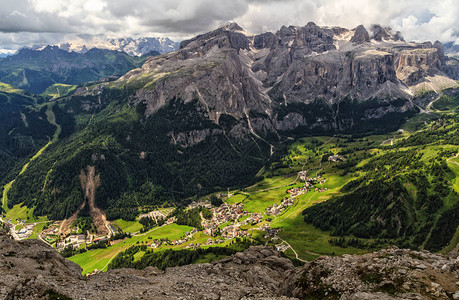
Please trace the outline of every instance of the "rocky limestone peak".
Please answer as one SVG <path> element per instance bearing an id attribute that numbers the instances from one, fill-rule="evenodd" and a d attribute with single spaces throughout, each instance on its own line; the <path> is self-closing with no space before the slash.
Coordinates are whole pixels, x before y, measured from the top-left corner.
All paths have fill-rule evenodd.
<path id="1" fill-rule="evenodd" d="M 420 43 L 420 47 L 424 49 L 433 48 L 433 44 L 429 41 L 424 42 Z"/>
<path id="2" fill-rule="evenodd" d="M 136 83 L 135 94 L 130 100 L 131 104 L 143 103 L 147 105 L 146 116 L 152 115 L 172 99 L 178 99 L 186 103 L 197 99 L 200 112 L 204 110 L 203 117 L 218 125 L 219 116 L 224 114 L 233 117 L 238 123 L 233 132 L 236 138 L 243 138 L 245 132 L 253 131 L 262 136 L 270 132 L 295 130 L 298 126 L 318 127 L 343 131 L 358 121 L 347 116 L 337 116 L 343 120 L 332 124 L 328 112 L 322 116 L 307 115 L 306 110 L 299 112 L 289 112 L 285 115 L 279 105 L 288 106 L 292 104 L 308 105 L 318 101 L 327 107 L 349 98 L 358 103 L 370 101 L 373 108 L 366 111 L 358 120 L 379 118 L 387 114 L 412 112 L 414 107 L 411 101 L 420 90 L 433 90 L 438 91 L 458 85 L 454 79 L 458 72 L 450 66 L 449 61 L 442 62 L 437 52 L 441 52 L 430 43 L 418 44 L 404 42 L 387 28 L 373 27 L 378 30 L 382 43 L 371 43 L 370 33 L 361 25 L 352 30 L 336 27 L 321 27 L 311 22 L 304 26 L 283 26 L 275 33 L 269 32 L 253 36 L 245 34 L 237 24 L 230 24 L 183 42 L 180 50 L 147 60 L 143 67 L 129 72 L 117 81 L 118 85 Z M 204 128 L 200 130 L 170 133 L 171 140 L 183 146 L 194 145 L 209 137 L 220 133 L 221 129 Z M 406 104 L 395 106 L 380 105 L 378 101 L 390 101 L 403 98 Z M 251 116 L 258 116 L 250 119 L 250 126 L 247 120 Z"/>
<path id="3" fill-rule="evenodd" d="M 259 299 L 289 299 L 280 295 L 279 287 L 285 278 L 296 269 L 290 260 L 281 257 L 279 253 L 270 247 L 251 247 L 244 252 L 240 252 L 216 262 L 196 265 L 189 265 L 166 269 L 162 271 L 152 267 L 148 267 L 143 270 L 125 269 L 113 270 L 84 278 L 80 274 L 82 269 L 77 265 L 63 258 L 58 252 L 39 240 L 30 240 L 19 242 L 9 239 L 0 232 L 0 299 L 19 299 L 23 300 L 50 299 L 204 299 L 242 299 L 248 295 L 252 298 Z"/>
<path id="4" fill-rule="evenodd" d="M 56 51 L 60 50 L 58 46 L 52 45 L 54 46 L 50 45 L 48 45 L 41 51 L 45 52 L 49 52 Z"/>
<path id="5" fill-rule="evenodd" d="M 405 40 L 400 31 L 396 31 L 394 35 L 393 36 L 394 41 L 400 41 L 404 42 Z"/>
<path id="6" fill-rule="evenodd" d="M 266 33 L 265 33 L 254 36 L 253 43 L 253 45 L 256 49 L 269 48 L 274 44 L 275 36 L 273 33 L 269 32 L 268 32 Z"/>
<path id="7" fill-rule="evenodd" d="M 439 41 L 438 40 L 434 42 L 433 47 L 437 49 L 437 51 L 439 58 L 442 62 L 443 64 L 446 59 L 445 54 L 445 50 L 443 44 Z"/>
<path id="8" fill-rule="evenodd" d="M 373 34 L 372 37 L 374 39 L 378 41 L 387 40 L 391 39 L 391 35 L 388 28 L 385 28 L 377 24 L 375 24 L 371 26 L 371 30 Z"/>
<path id="9" fill-rule="evenodd" d="M 368 32 L 363 25 L 358 25 L 354 30 L 354 34 L 351 39 L 351 42 L 356 44 L 360 44 L 371 41 L 370 40 L 370 37 Z"/>
<path id="10" fill-rule="evenodd" d="M 289 27 L 283 26 L 281 28 L 275 35 L 278 39 L 278 46 L 291 48 L 294 52 L 298 49 L 301 49 L 301 52 L 314 52 L 321 53 L 335 48 L 333 41 L 334 31 L 328 28 L 317 26 L 314 22 L 309 22 L 304 27 L 290 26 Z"/>
<path id="11" fill-rule="evenodd" d="M 340 257 L 323 256 L 307 264 L 297 273 L 284 282 L 281 290 L 292 292 L 287 295 L 303 299 L 309 299 L 313 294 L 319 299 L 363 300 L 374 299 L 384 300 L 409 299 L 459 299 L 458 273 L 459 269 L 459 257 L 447 257 L 425 251 L 415 251 L 393 247 L 375 252 L 362 255 L 344 255 Z"/>
<path id="12" fill-rule="evenodd" d="M 394 33 L 390 27 L 384 27 L 380 25 L 376 24 L 372 24 L 370 30 L 372 33 L 371 38 L 377 41 L 387 40 L 398 41 L 404 41 L 404 39 L 399 31 L 398 31 Z"/>
<path id="13" fill-rule="evenodd" d="M 444 43 L 443 45 L 445 49 L 445 54 L 449 56 L 459 56 L 459 44 L 454 42 L 447 42 L 449 43 Z"/>
<path id="14" fill-rule="evenodd" d="M 242 27 L 241 27 L 235 22 L 230 22 L 220 27 L 222 29 L 223 29 L 231 31 L 244 31 Z"/>
<path id="15" fill-rule="evenodd" d="M 200 35 L 188 40 L 182 41 L 180 44 L 180 49 L 190 46 L 194 48 L 206 45 L 205 46 L 209 49 L 209 45 L 214 46 L 212 45 L 218 44 L 219 48 L 227 46 L 238 50 L 241 49 L 248 49 L 249 44 L 249 40 L 246 33 L 245 34 L 243 30 L 238 24 L 233 22 L 220 27 L 210 32 Z"/>
<path id="16" fill-rule="evenodd" d="M 339 27 L 336 26 L 331 28 L 333 31 L 335 35 L 340 35 L 345 33 L 349 31 L 348 29 L 340 27 Z"/>

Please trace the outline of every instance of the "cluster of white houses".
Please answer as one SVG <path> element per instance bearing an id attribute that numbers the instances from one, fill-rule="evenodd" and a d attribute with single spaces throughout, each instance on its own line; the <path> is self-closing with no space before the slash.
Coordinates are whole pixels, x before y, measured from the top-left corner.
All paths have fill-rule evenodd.
<path id="1" fill-rule="evenodd" d="M 218 232 L 218 227 L 222 224 L 226 223 L 230 221 L 236 221 L 240 218 L 244 216 L 248 216 L 248 212 L 243 209 L 244 205 L 241 203 L 236 203 L 231 205 L 224 203 L 219 207 L 211 209 L 212 214 L 212 218 L 209 220 L 203 220 L 202 225 L 204 228 L 204 233 L 211 236 L 215 236 Z M 234 231 L 230 231 L 232 232 L 227 235 L 229 236 L 233 235 Z M 227 226 L 221 230 L 224 230 Z"/>
<path id="2" fill-rule="evenodd" d="M 37 224 L 26 224 L 28 225 L 23 225 L 23 227 L 16 232 L 17 235 L 19 239 L 25 239 L 31 236 L 33 232 L 34 226 Z"/>
<path id="3" fill-rule="evenodd" d="M 13 224 L 10 219 L 6 219 L 5 222 L 7 227 L 8 227 L 14 238 L 18 240 L 25 239 L 31 236 L 33 232 L 33 229 L 36 224 L 37 223 L 31 224 L 26 224 L 27 220 L 23 220 L 19 219 L 16 220 L 17 224 Z M 19 230 L 15 230 L 18 225 L 20 228 Z"/>
<path id="4" fill-rule="evenodd" d="M 66 247 L 71 246 L 75 249 L 79 248 L 83 245 L 93 244 L 106 242 L 109 240 L 109 236 L 99 236 L 79 234 L 72 234 L 59 241 L 56 243 L 56 247 L 59 252 L 63 251 Z"/>
<path id="5" fill-rule="evenodd" d="M 239 224 L 232 224 L 223 228 L 221 232 L 222 237 L 226 239 L 230 239 L 238 237 L 244 237 L 249 235 L 248 232 L 241 229 L 240 230 Z"/>
<path id="6" fill-rule="evenodd" d="M 267 208 L 266 209 L 267 214 L 270 215 L 277 215 L 279 214 L 294 203 L 294 198 L 284 198 L 284 200 L 279 205 L 275 203 Z"/>
<path id="7" fill-rule="evenodd" d="M 193 228 L 190 232 L 186 232 L 184 237 L 178 240 L 172 241 L 172 245 L 180 245 L 186 242 L 192 238 L 194 234 L 198 232 L 199 231 L 195 228 Z"/>

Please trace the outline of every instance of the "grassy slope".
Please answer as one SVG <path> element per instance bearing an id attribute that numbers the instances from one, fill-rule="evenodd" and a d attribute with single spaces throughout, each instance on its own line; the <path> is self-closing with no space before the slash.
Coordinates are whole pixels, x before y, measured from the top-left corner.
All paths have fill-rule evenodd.
<path id="1" fill-rule="evenodd" d="M 451 159 L 448 163 L 449 168 L 456 174 L 456 178 L 454 180 L 453 185 L 455 190 L 459 193 L 459 158 L 454 158 L 456 159 Z"/>
<path id="2" fill-rule="evenodd" d="M 77 87 L 77 85 L 61 84 L 57 83 L 59 84 L 54 84 L 47 88 L 43 93 L 43 95 L 50 96 L 54 98 L 56 98 L 66 96 L 74 91 Z"/>
<path id="3" fill-rule="evenodd" d="M 25 218 L 32 216 L 32 213 L 29 214 L 25 213 L 25 210 L 29 211 L 28 207 L 21 207 L 20 204 L 15 205 L 10 211 L 7 204 L 8 202 L 8 192 L 11 188 L 15 180 L 12 181 L 5 185 L 4 187 L 2 200 L 3 208 L 7 213 L 5 218 L 10 218 L 15 221 L 18 218 L 27 219 Z M 25 172 L 29 164 L 43 153 L 46 149 L 51 143 L 50 141 L 36 153 L 22 168 L 18 176 Z M 34 209 L 30 210 L 31 211 Z"/>
<path id="4" fill-rule="evenodd" d="M 28 219 L 28 223 L 34 222 L 38 220 L 42 221 L 46 219 L 46 217 L 42 217 L 38 219 L 33 217 L 33 208 L 29 210 L 29 209 L 25 207 L 21 207 L 21 204 L 16 205 L 10 210 L 7 205 L 8 201 L 8 192 L 11 188 L 15 180 L 13 180 L 5 185 L 3 190 L 2 201 L 2 205 L 3 209 L 7 212 L 6 217 L 15 220 L 18 218 L 24 219 Z M 48 105 L 46 112 L 48 122 L 56 127 L 56 131 L 55 132 L 52 140 L 50 141 L 40 149 L 39 149 L 35 155 L 31 157 L 29 161 L 23 166 L 18 176 L 24 173 L 27 169 L 30 163 L 36 159 L 53 143 L 57 142 L 59 135 L 61 131 L 61 127 L 58 123 L 57 125 L 54 114 L 52 110 L 53 103 Z"/>
<path id="5" fill-rule="evenodd" d="M 1 82 L 0 83 L 0 91 L 2 91 L 8 93 L 21 93 L 24 91 L 16 88 L 9 84 L 8 84 Z"/>
<path id="6" fill-rule="evenodd" d="M 337 247 L 329 244 L 328 241 L 330 237 L 328 232 L 324 232 L 311 225 L 307 224 L 303 221 L 302 211 L 316 203 L 328 200 L 330 197 L 338 192 L 339 188 L 347 182 L 349 178 L 342 177 L 334 175 L 328 175 L 329 180 L 323 185 L 330 190 L 321 193 L 313 192 L 300 196 L 297 202 L 290 208 L 272 222 L 272 227 L 281 227 L 283 228 L 279 236 L 290 244 L 296 251 L 301 259 L 308 260 L 314 259 L 320 255 L 329 254 L 361 253 L 366 252 L 363 250 L 350 247 L 346 248 Z"/>
<path id="7" fill-rule="evenodd" d="M 61 126 L 60 125 L 56 123 L 56 118 L 52 108 L 55 103 L 51 103 L 49 104 L 48 104 L 46 112 L 47 118 L 49 123 L 56 127 L 56 130 L 50 143 L 56 143 L 60 134 L 62 130 Z"/>
<path id="8" fill-rule="evenodd" d="M 456 178 L 453 181 L 455 191 L 459 193 L 459 158 L 454 158 L 456 159 L 451 159 L 448 163 L 449 168 L 456 174 Z M 444 254 L 448 253 L 454 249 L 457 245 L 459 242 L 459 228 L 458 228 L 449 245 L 442 250 L 441 252 Z"/>

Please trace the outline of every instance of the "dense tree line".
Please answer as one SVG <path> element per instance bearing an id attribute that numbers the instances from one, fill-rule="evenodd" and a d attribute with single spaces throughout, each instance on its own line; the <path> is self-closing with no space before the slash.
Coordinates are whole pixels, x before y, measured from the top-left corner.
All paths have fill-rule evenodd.
<path id="1" fill-rule="evenodd" d="M 130 238 L 131 236 L 131 234 L 130 233 L 126 233 L 122 231 L 119 231 L 114 234 L 110 236 L 110 241 L 112 241 L 126 238 Z"/>
<path id="2" fill-rule="evenodd" d="M 431 251 L 438 251 L 447 246 L 453 237 L 459 225 L 459 203 L 457 203 L 452 209 L 448 210 L 441 214 L 431 233 L 430 238 L 427 242 L 425 248 Z"/>
<path id="3" fill-rule="evenodd" d="M 149 266 L 154 266 L 161 270 L 172 267 L 191 264 L 208 254 L 212 253 L 218 256 L 227 256 L 246 249 L 255 242 L 247 239 L 239 239 L 228 247 L 212 247 L 206 248 L 174 250 L 170 249 L 162 251 L 156 251 L 148 250 L 146 245 L 133 246 L 125 251 L 118 254 L 110 263 L 108 269 L 127 268 L 143 269 Z M 140 251 L 144 251 L 146 253 L 138 260 L 134 261 L 134 255 Z"/>
<path id="4" fill-rule="evenodd" d="M 107 241 L 102 241 L 95 243 L 90 244 L 86 246 L 87 251 L 88 250 L 99 249 L 105 249 L 109 247 L 110 245 L 110 244 L 109 240 L 105 240 Z"/>
<path id="5" fill-rule="evenodd" d="M 143 227 L 140 231 L 141 233 L 146 232 L 156 226 L 161 226 L 165 224 L 165 220 L 164 218 L 155 220 L 154 218 L 150 217 L 144 217 L 139 220 L 139 223 L 143 225 Z"/>
<path id="6" fill-rule="evenodd" d="M 83 253 L 90 250 L 99 249 L 105 249 L 110 246 L 110 242 L 107 240 L 108 241 L 104 241 L 87 245 L 83 248 L 84 247 L 80 247 L 75 249 L 74 250 L 73 245 L 70 245 L 66 246 L 60 254 L 64 257 L 66 258 L 79 254 Z"/>
<path id="7" fill-rule="evenodd" d="M 296 113 L 302 115 L 308 125 L 298 127 L 288 134 L 294 134 L 300 137 L 310 135 L 329 135 L 346 133 L 351 134 L 356 137 L 374 134 L 381 134 L 397 130 L 410 117 L 417 113 L 415 110 L 407 111 L 403 113 L 388 113 L 380 118 L 368 118 L 368 112 L 383 106 L 401 107 L 406 104 L 406 99 L 392 99 L 389 104 L 386 99 L 375 99 L 361 102 L 350 98 L 346 98 L 339 102 L 332 105 L 332 109 L 321 98 L 308 104 L 302 103 L 290 103 L 285 106 L 280 106 L 278 110 L 278 119 L 281 119 L 290 113 Z M 277 94 L 279 91 L 275 85 L 270 91 L 271 97 L 283 103 L 284 99 L 282 94 Z M 315 126 L 310 124 L 318 124 Z"/>
<path id="8" fill-rule="evenodd" d="M 222 205 L 223 204 L 223 200 L 219 198 L 214 194 L 210 196 L 210 201 L 212 205 L 213 206 L 218 207 Z"/>
<path id="9" fill-rule="evenodd" d="M 85 248 L 79 248 L 75 249 L 74 250 L 73 245 L 69 245 L 65 247 L 60 253 L 63 257 L 67 258 L 78 254 L 86 252 L 88 250 Z"/>
<path id="10" fill-rule="evenodd" d="M 202 220 L 200 215 L 201 209 L 200 207 L 196 207 L 196 208 L 185 210 L 181 208 L 176 208 L 171 214 L 172 217 L 176 217 L 176 223 L 180 225 L 185 225 L 193 227 L 199 229 L 197 230 L 202 230 L 203 228 L 201 224 Z"/>
<path id="11" fill-rule="evenodd" d="M 329 244 L 344 248 L 351 247 L 362 249 L 376 249 L 388 244 L 388 240 L 382 240 L 366 241 L 361 239 L 355 238 L 349 238 L 342 237 L 338 238 L 333 238 L 329 240 Z"/>
<path id="12" fill-rule="evenodd" d="M 444 144 L 459 145 L 459 135 L 456 133 L 459 129 L 459 115 L 455 114 L 456 115 L 442 115 L 439 119 L 435 121 L 431 124 L 424 130 L 412 135 L 403 141 L 397 146 L 414 146 L 425 145 L 433 143 L 440 144 Z"/>
<path id="13" fill-rule="evenodd" d="M 432 104 L 432 108 L 443 111 L 450 110 L 455 110 L 456 112 L 459 111 L 459 94 L 455 94 L 449 95 L 444 94 L 439 97 L 440 98 L 433 103 Z"/>
<path id="14" fill-rule="evenodd" d="M 126 208 L 124 207 L 120 208 L 112 207 L 114 208 L 110 208 L 105 211 L 107 219 L 109 220 L 113 220 L 122 219 L 128 221 L 135 221 L 139 213 L 139 211 L 137 207 L 133 208 Z"/>
<path id="15" fill-rule="evenodd" d="M 22 167 L 28 160 L 37 151 L 49 141 L 49 137 L 53 135 L 55 128 L 47 121 L 46 110 L 46 106 L 37 111 L 30 108 L 32 106 L 40 103 L 45 100 L 41 97 L 32 95 L 28 93 L 24 92 L 13 93 L 0 91 L 0 120 L 3 120 L 0 124 L 0 176 L 3 185 L 12 180 L 20 171 Z"/>
<path id="16" fill-rule="evenodd" d="M 409 196 L 399 181 L 385 182 L 377 181 L 358 189 L 352 193 L 343 196 L 326 202 L 317 204 L 307 209 L 303 212 L 305 216 L 305 221 L 323 230 L 327 231 L 331 230 L 333 235 L 348 235 L 352 234 L 358 237 L 365 238 L 375 237 L 382 238 L 393 238 L 404 236 L 410 225 L 409 221 L 414 217 L 410 210 L 405 209 L 406 202 L 410 201 Z"/>
<path id="17" fill-rule="evenodd" d="M 212 218 L 213 214 L 212 214 L 211 210 L 210 210 L 207 208 L 203 207 L 201 210 L 202 215 L 205 219 L 210 220 Z"/>
<path id="18" fill-rule="evenodd" d="M 327 202 L 319 203 L 303 211 L 305 221 L 325 231 L 331 231 L 331 236 L 341 236 L 352 235 L 358 238 L 390 239 L 399 246 L 417 248 L 425 244 L 425 248 L 438 250 L 446 246 L 454 233 L 457 226 L 445 226 L 441 220 L 450 220 L 452 212 L 446 204 L 449 200 L 444 199 L 459 199 L 458 195 L 451 187 L 451 181 L 455 176 L 446 164 L 445 159 L 454 153 L 450 150 L 445 150 L 428 159 L 423 159 L 423 154 L 414 149 L 403 150 L 393 150 L 371 159 L 365 164 L 358 168 L 353 167 L 354 171 L 365 172 L 362 176 L 347 183 L 341 190 L 344 194 L 333 198 Z M 447 211 L 441 215 L 437 224 L 443 224 L 440 228 L 434 221 L 439 215 L 440 209 L 445 207 Z M 347 244 L 340 238 L 330 240 L 336 244 Z M 432 230 L 442 231 L 441 238 L 436 234 L 429 234 Z"/>
<path id="19" fill-rule="evenodd" d="M 172 144 L 170 133 L 197 129 L 216 128 L 227 125 L 217 125 L 202 117 L 197 100 L 185 103 L 178 99 L 173 99 L 153 116 L 145 117 L 145 107 L 140 104 L 134 107 L 126 105 L 125 101 L 132 92 L 129 88 L 103 90 L 100 96 L 74 96 L 54 108 L 55 115 L 67 129 L 61 133 L 62 139 L 56 144 L 51 145 L 43 155 L 31 163 L 26 172 L 18 178 L 10 192 L 13 200 L 11 205 L 23 202 L 29 207 L 36 206 L 34 213 L 38 215 L 47 215 L 52 219 L 63 219 L 72 215 L 84 199 L 79 174 L 86 171 L 88 166 L 94 166 L 100 179 L 100 185 L 96 191 L 96 205 L 105 210 L 109 219 L 121 218 L 132 221 L 138 213 L 132 208 L 147 205 L 151 206 L 175 204 L 190 196 L 202 196 L 227 186 L 241 186 L 254 182 L 256 172 L 263 166 L 265 158 L 269 157 L 269 144 L 264 142 L 246 141 L 248 142 L 230 141 L 223 135 L 216 135 L 192 147 Z M 74 119 L 78 119 L 74 133 L 68 136 L 74 123 Z M 72 116 L 67 113 L 73 111 Z"/>

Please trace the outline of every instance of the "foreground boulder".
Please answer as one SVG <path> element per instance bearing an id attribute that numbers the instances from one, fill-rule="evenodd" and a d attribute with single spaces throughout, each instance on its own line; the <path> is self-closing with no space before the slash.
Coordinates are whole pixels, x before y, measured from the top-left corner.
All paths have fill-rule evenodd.
<path id="1" fill-rule="evenodd" d="M 279 295 L 279 287 L 295 269 L 291 261 L 281 257 L 277 251 L 267 247 L 252 247 L 244 252 L 237 254 L 214 263 L 193 265 L 171 268 L 164 271 L 149 267 L 144 270 L 125 269 L 115 270 L 86 277 L 81 276 L 81 267 L 61 257 L 55 250 L 38 240 L 29 240 L 18 242 L 9 239 L 4 236 L 0 238 L 0 299 L 141 299 L 242 299 L 247 298 L 288 299 Z"/>
<path id="2" fill-rule="evenodd" d="M 38 240 L 14 241 L 0 234 L 0 299 L 341 299 L 346 300 L 369 299 L 459 299 L 459 260 L 456 255 L 448 257 L 429 253 L 393 248 L 363 255 L 345 255 L 341 257 L 322 257 L 301 267 L 294 267 L 291 261 L 280 256 L 278 252 L 269 247 L 255 246 L 234 255 L 213 263 L 199 264 L 170 268 L 163 271 L 150 267 L 143 270 L 126 269 L 112 270 L 87 277 L 81 276 L 81 267 L 65 259 L 44 243 Z"/>
<path id="3" fill-rule="evenodd" d="M 394 247 L 376 252 L 362 255 L 344 255 L 340 257 L 321 257 L 303 267 L 283 285 L 282 290 L 285 294 L 302 299 L 311 297 L 321 299 L 339 299 L 346 300 L 371 299 L 459 299 L 459 258 L 453 256 L 447 257 L 431 253 L 427 251 L 413 251 Z"/>

